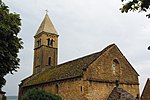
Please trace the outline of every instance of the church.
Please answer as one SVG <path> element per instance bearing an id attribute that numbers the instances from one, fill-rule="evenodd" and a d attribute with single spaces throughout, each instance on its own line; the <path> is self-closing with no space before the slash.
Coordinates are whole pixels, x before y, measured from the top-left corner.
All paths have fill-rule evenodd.
<path id="1" fill-rule="evenodd" d="M 142 93 L 141 96 L 141 100 L 150 100 L 150 78 L 148 78 Z"/>
<path id="2" fill-rule="evenodd" d="M 33 74 L 20 82 L 19 87 L 19 100 L 21 100 L 21 98 L 25 93 L 28 90 L 33 88 L 40 89 L 47 91 L 53 94 L 56 94 L 62 97 L 63 100 L 135 100 L 139 94 L 139 82 L 138 77 L 139 75 L 133 67 L 121 52 L 115 44 L 111 44 L 105 48 L 101 51 L 82 57 L 77 59 L 60 64 L 58 64 L 58 34 L 53 25 L 47 13 L 44 19 L 41 24 L 37 32 L 34 37 L 35 41 L 34 42 L 34 55 L 33 70 Z M 113 98 L 119 98 L 117 99 L 111 99 Z M 120 99 L 125 98 L 127 99 Z"/>

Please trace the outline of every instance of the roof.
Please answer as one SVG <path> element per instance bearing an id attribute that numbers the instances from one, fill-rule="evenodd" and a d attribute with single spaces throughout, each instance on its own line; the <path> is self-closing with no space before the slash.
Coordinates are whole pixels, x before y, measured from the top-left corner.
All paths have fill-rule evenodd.
<path id="1" fill-rule="evenodd" d="M 108 46 L 100 52 L 99 52 L 89 55 L 73 60 L 59 65 L 55 66 L 55 68 L 47 70 L 31 77 L 29 79 L 27 83 L 24 83 L 24 86 L 36 85 L 39 84 L 49 82 L 55 81 L 62 80 L 70 78 L 73 78 L 82 76 L 83 74 L 84 69 L 85 69 L 94 61 L 102 54 L 110 48 L 114 46 L 116 44 L 112 44 Z"/>
<path id="2" fill-rule="evenodd" d="M 136 100 L 136 98 L 132 95 L 123 89 L 121 88 L 115 87 L 110 94 L 107 99 L 108 100 Z"/>
<path id="3" fill-rule="evenodd" d="M 42 72 L 35 75 L 29 76 L 31 77 L 24 79 L 26 80 L 21 82 L 23 82 L 23 86 L 28 86 L 41 84 L 49 82 L 53 82 L 63 80 L 72 78 L 81 77 L 83 76 L 83 71 L 88 68 L 89 65 L 91 64 L 99 57 L 105 52 L 109 50 L 114 47 L 118 47 L 115 44 L 112 44 L 108 46 L 101 51 L 96 53 L 91 54 L 77 59 L 70 61 L 67 62 L 56 66 L 52 66 L 54 67 L 50 69 L 48 69 Z M 133 69 L 135 68 L 131 68 L 135 71 L 135 74 L 136 72 L 138 76 L 138 73 Z M 120 50 L 118 48 L 116 49 Z M 127 62 L 129 63 L 128 60 Z"/>
<path id="4" fill-rule="evenodd" d="M 117 46 L 118 51 L 122 54 L 122 55 L 125 59 L 127 63 L 131 66 L 132 70 L 139 76 L 140 76 L 136 70 L 135 70 L 131 64 L 126 58 Z"/>
<path id="5" fill-rule="evenodd" d="M 149 100 L 150 98 L 150 78 L 148 78 L 142 93 L 141 96 L 141 100 Z"/>
<path id="6" fill-rule="evenodd" d="M 44 32 L 50 33 L 57 34 L 56 30 L 55 30 L 54 26 L 51 21 L 48 15 L 49 14 L 46 14 L 44 19 L 41 24 L 36 34 L 34 35 L 38 35 L 39 33 Z"/>

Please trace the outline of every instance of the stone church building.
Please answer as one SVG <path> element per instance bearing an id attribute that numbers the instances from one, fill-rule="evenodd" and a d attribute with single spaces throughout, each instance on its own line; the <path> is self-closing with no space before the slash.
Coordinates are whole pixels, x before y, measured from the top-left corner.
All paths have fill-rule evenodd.
<path id="1" fill-rule="evenodd" d="M 58 35 L 48 15 L 46 14 L 44 19 L 41 24 L 37 32 L 34 37 L 35 38 L 34 47 L 34 53 L 33 74 L 20 82 L 22 83 L 19 86 L 19 100 L 21 100 L 21 98 L 26 91 L 33 88 L 42 89 L 51 93 L 60 95 L 61 96 L 63 100 L 136 100 L 134 99 L 139 93 L 139 83 L 138 78 L 139 74 L 136 71 L 121 52 L 118 47 L 114 44 L 112 44 L 103 49 L 102 51 L 98 52 L 64 63 L 58 65 Z M 121 93 L 116 91 L 121 91 L 125 94 L 129 94 L 129 97 L 133 98 L 133 99 L 121 99 L 121 97 L 125 98 Z M 114 93 L 118 93 L 120 95 L 118 95 L 120 99 L 109 99 L 114 97 Z"/>
<path id="2" fill-rule="evenodd" d="M 142 93 L 141 96 L 141 100 L 150 100 L 150 78 L 148 78 Z"/>

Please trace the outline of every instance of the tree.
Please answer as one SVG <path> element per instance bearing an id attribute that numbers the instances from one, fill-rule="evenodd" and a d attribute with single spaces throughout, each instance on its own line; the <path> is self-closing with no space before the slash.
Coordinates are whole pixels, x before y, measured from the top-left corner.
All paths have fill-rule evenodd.
<path id="1" fill-rule="evenodd" d="M 19 67 L 19 63 L 20 59 L 18 57 L 19 49 L 23 48 L 22 45 L 23 44 L 22 39 L 18 37 L 18 34 L 21 28 L 20 29 L 21 24 L 21 20 L 19 14 L 14 13 L 10 13 L 8 7 L 0 0 L 0 89 L 5 85 L 6 81 L 3 77 L 9 73 L 13 74 L 14 71 L 18 71 L 17 70 Z"/>
<path id="2" fill-rule="evenodd" d="M 150 50 L 150 46 L 149 45 L 148 50 Z"/>
<path id="3" fill-rule="evenodd" d="M 29 90 L 24 94 L 24 95 L 22 99 L 23 100 L 62 100 L 60 96 L 56 95 L 54 95 L 43 90 L 33 89 Z"/>
<path id="4" fill-rule="evenodd" d="M 141 11 L 147 12 L 149 10 L 150 6 L 150 0 L 130 0 L 129 2 L 129 0 L 125 3 L 124 3 L 122 8 L 121 9 L 122 13 L 126 12 L 127 14 L 128 12 L 129 11 L 136 11 L 143 12 Z M 150 14 L 145 15 L 149 18 L 150 18 Z M 124 2 L 127 0 L 122 0 L 120 1 Z"/>
<path id="5" fill-rule="evenodd" d="M 125 3 L 124 3 L 122 8 L 120 9 L 123 14 L 124 12 L 128 13 L 128 11 L 135 11 L 144 12 L 142 11 L 147 12 L 150 8 L 150 0 L 130 0 L 129 2 L 129 0 Z M 150 14 L 145 15 L 149 18 L 150 18 Z M 120 1 L 124 2 L 127 0 L 122 0 Z M 148 50 L 150 50 L 150 46 L 149 45 Z"/>

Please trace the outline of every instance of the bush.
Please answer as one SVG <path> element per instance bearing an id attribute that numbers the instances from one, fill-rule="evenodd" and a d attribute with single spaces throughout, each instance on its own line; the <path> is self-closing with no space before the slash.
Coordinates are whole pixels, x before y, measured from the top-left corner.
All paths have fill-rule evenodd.
<path id="1" fill-rule="evenodd" d="M 52 93 L 47 92 L 43 90 L 33 89 L 29 90 L 24 94 L 24 95 L 22 99 L 23 100 L 62 100 L 62 98 L 60 96 L 51 94 Z"/>

